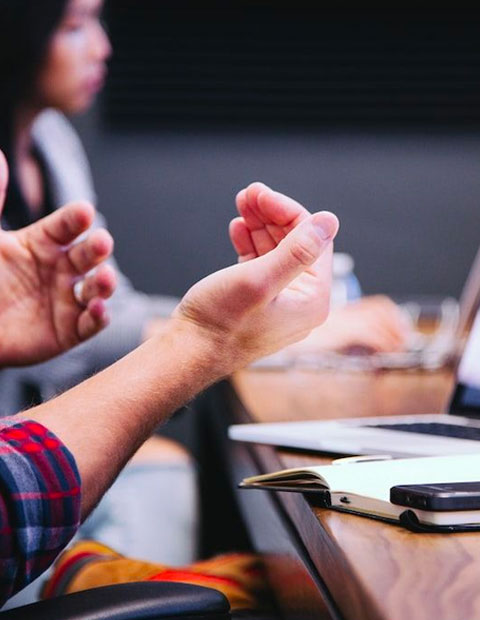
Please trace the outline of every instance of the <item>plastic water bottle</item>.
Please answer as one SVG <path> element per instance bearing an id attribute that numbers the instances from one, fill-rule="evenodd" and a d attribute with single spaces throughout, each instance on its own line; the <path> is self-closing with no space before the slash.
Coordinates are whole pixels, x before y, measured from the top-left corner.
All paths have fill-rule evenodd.
<path id="1" fill-rule="evenodd" d="M 333 278 L 331 296 L 331 306 L 339 306 L 360 298 L 362 294 L 360 283 L 354 273 L 354 260 L 350 254 L 335 252 L 333 258 Z"/>

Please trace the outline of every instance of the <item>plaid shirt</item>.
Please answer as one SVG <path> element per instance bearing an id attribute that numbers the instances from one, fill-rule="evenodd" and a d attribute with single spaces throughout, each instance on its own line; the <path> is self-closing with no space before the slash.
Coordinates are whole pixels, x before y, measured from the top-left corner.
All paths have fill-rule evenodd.
<path id="1" fill-rule="evenodd" d="M 38 423 L 17 418 L 1 419 L 0 431 L 0 606 L 16 592 L 28 584 L 48 567 L 73 536 L 78 528 L 80 517 L 80 477 L 72 455 L 54 434 Z"/>

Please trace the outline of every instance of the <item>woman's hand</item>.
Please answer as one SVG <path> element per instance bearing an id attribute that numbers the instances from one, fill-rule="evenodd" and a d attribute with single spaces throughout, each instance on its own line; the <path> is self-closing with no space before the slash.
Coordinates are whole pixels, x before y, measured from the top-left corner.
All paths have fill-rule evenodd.
<path id="1" fill-rule="evenodd" d="M 291 350 L 297 353 L 311 353 L 318 351 L 376 353 L 401 352 L 405 350 L 412 334 L 412 325 L 403 311 L 388 297 L 378 295 L 364 298 L 332 310 L 326 322 L 316 329 L 304 340 L 293 346 Z"/>

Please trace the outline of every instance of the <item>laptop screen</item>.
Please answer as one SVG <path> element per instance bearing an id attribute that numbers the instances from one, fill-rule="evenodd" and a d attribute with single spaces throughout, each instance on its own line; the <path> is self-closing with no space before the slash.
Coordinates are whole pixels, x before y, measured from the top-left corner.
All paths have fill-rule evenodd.
<path id="1" fill-rule="evenodd" d="M 457 384 L 450 407 L 450 413 L 472 416 L 480 418 L 480 312 L 478 310 L 463 351 L 457 372 Z"/>

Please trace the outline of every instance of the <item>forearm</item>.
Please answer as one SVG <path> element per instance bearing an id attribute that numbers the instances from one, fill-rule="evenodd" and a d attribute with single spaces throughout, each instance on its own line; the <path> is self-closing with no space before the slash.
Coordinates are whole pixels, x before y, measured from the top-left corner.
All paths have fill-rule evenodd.
<path id="1" fill-rule="evenodd" d="M 198 329 L 184 321 L 170 321 L 164 332 L 154 337 L 117 363 L 55 399 L 29 411 L 29 417 L 42 423 L 57 435 L 74 455 L 82 480 L 82 516 L 86 516 L 95 505 L 129 458 L 160 422 L 197 393 L 221 377 L 223 373 L 219 343 L 212 342 Z"/>
<path id="2" fill-rule="evenodd" d="M 303 221 L 275 249 L 253 261 L 247 261 L 212 274 L 191 288 L 162 332 L 150 339 L 119 362 L 58 398 L 31 411 L 28 415 L 51 429 L 73 453 L 81 476 L 83 489 L 82 514 L 87 515 L 125 463 L 158 424 L 195 394 L 226 374 L 303 337 L 327 317 L 331 274 L 332 240 L 338 228 L 338 222 L 332 214 L 318 213 Z"/>

